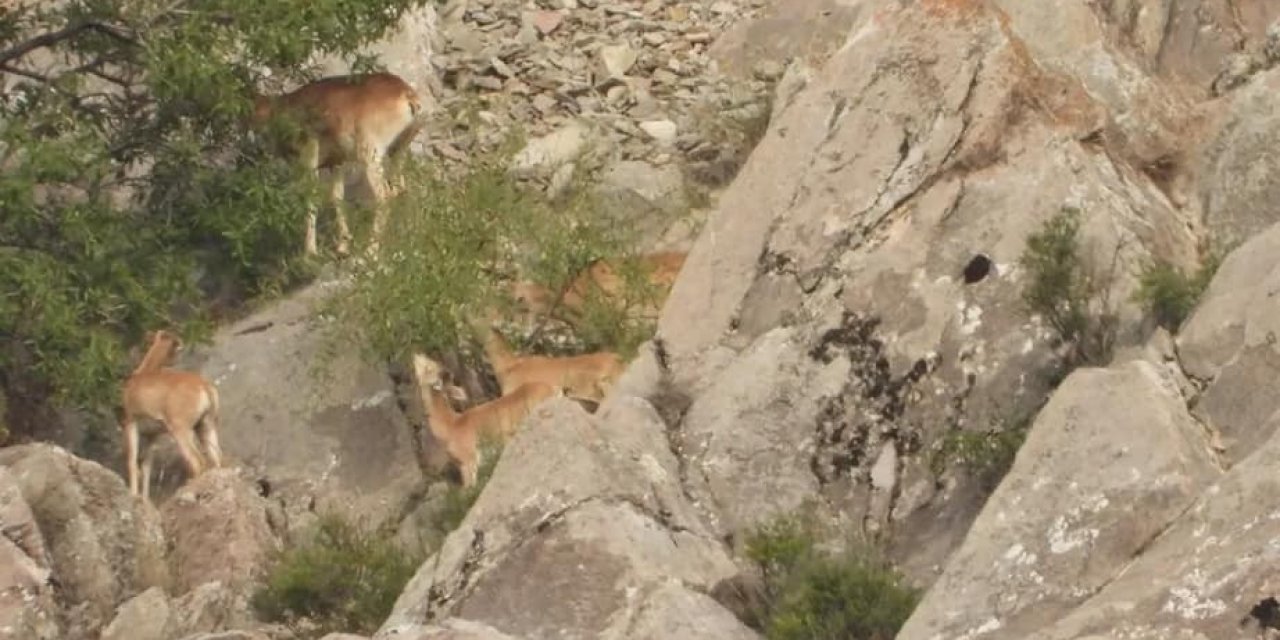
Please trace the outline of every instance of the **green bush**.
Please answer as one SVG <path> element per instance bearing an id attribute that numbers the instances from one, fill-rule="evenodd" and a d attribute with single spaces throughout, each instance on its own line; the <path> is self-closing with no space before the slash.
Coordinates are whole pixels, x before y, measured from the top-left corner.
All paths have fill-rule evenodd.
<path id="1" fill-rule="evenodd" d="M 1157 324 L 1175 333 L 1186 318 L 1193 310 L 1211 281 L 1223 258 L 1223 252 L 1211 252 L 1195 272 L 1189 275 L 1166 261 L 1157 259 L 1145 264 L 1139 276 L 1139 287 L 1133 297 L 1134 301 L 1140 303 Z"/>
<path id="2" fill-rule="evenodd" d="M 475 325 L 492 310 L 503 310 L 511 301 L 505 284 L 518 277 L 558 292 L 596 258 L 626 256 L 631 230 L 607 223 L 591 199 L 579 194 L 558 205 L 520 187 L 507 175 L 503 156 L 478 157 L 464 175 L 448 175 L 420 161 L 408 160 L 404 165 L 407 189 L 392 201 L 386 236 L 379 248 L 378 260 L 353 266 L 353 288 L 329 299 L 326 310 L 336 318 L 329 337 L 357 342 L 376 360 L 401 360 L 415 352 L 442 353 L 475 344 Z M 634 324 L 624 317 L 613 316 L 611 329 L 591 330 L 589 321 L 585 348 L 613 348 Z"/>
<path id="3" fill-rule="evenodd" d="M 1065 208 L 1060 213 L 1046 221 L 1042 228 L 1028 238 L 1026 247 L 1020 258 L 1020 264 L 1030 275 L 1022 293 L 1023 301 L 1031 312 L 1040 315 L 1071 349 L 1068 359 L 1072 366 L 1087 364 L 1102 365 L 1110 360 L 1116 334 L 1116 320 L 1110 299 L 1119 247 L 1107 272 L 1100 272 L 1090 257 L 1083 255 L 1079 237 L 1080 219 L 1078 210 Z"/>
<path id="4" fill-rule="evenodd" d="M 253 606 L 264 619 L 287 624 L 307 637 L 316 638 L 332 632 L 370 634 L 378 628 L 389 614 L 398 596 L 426 557 L 421 551 L 400 548 L 390 530 L 366 531 L 338 516 L 326 515 L 321 518 L 313 537 L 302 544 L 284 551 L 272 566 L 263 587 L 253 595 Z"/>
<path id="5" fill-rule="evenodd" d="M 764 611 L 757 612 L 755 621 L 770 640 L 833 638 L 856 640 L 886 640 L 894 637 L 918 603 L 919 591 L 903 584 L 903 579 L 871 548 L 857 543 L 841 553 L 825 553 L 818 550 L 812 522 L 804 517 L 783 516 L 764 525 L 747 538 L 745 555 L 759 567 L 764 581 Z"/>

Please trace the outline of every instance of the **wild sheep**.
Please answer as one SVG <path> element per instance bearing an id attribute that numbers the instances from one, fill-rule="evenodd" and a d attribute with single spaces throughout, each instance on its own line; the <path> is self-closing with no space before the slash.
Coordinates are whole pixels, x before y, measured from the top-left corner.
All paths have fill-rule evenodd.
<path id="1" fill-rule="evenodd" d="M 255 96 L 251 122 L 258 129 L 278 113 L 296 122 L 299 135 L 288 141 L 277 141 L 276 151 L 294 158 L 310 171 L 328 170 L 329 192 L 339 235 L 337 250 L 340 255 L 347 254 L 350 232 L 341 205 L 345 192 L 343 167 L 359 165 L 364 180 L 376 199 L 370 252 L 375 251 L 385 225 L 384 203 L 388 191 L 383 164 L 387 158 L 398 156 L 421 130 L 425 118 L 418 94 L 405 80 L 391 73 L 323 77 L 287 93 L 275 96 Z M 317 214 L 314 207 L 308 213 L 305 240 L 306 253 L 317 254 L 316 228 Z"/>
<path id="2" fill-rule="evenodd" d="M 483 348 L 504 394 L 510 393 L 527 383 L 541 383 L 561 388 L 567 396 L 596 401 L 603 399 L 612 383 L 622 373 L 624 365 L 620 357 L 614 352 L 599 352 L 574 356 L 555 357 L 538 355 L 520 356 L 513 353 L 508 343 L 496 329 L 488 328 Z"/>
<path id="3" fill-rule="evenodd" d="M 547 384 L 536 382 L 522 385 L 497 399 L 477 405 L 459 413 L 450 405 L 449 396 L 465 401 L 465 395 L 460 388 L 444 384 L 439 365 L 422 354 L 413 354 L 412 363 L 421 399 L 432 435 L 442 444 L 449 456 L 459 467 L 463 486 L 470 487 L 476 483 L 481 456 L 479 441 L 481 437 L 490 437 L 504 443 L 512 437 L 525 417 L 540 403 L 550 398 L 563 395 L 563 390 Z"/>
<path id="4" fill-rule="evenodd" d="M 616 300 L 623 292 L 625 280 L 611 261 L 600 259 L 592 263 L 575 277 L 573 281 L 557 296 L 541 286 L 530 282 L 518 281 L 511 286 L 511 296 L 527 310 L 536 313 L 552 313 L 563 312 L 571 316 L 582 312 L 590 295 L 595 295 Z M 656 317 L 660 311 L 666 295 L 684 264 L 687 253 L 671 251 L 644 255 L 637 258 L 638 266 L 645 272 L 648 285 L 657 289 L 654 299 L 648 300 L 639 308 L 643 317 Z"/>
<path id="5" fill-rule="evenodd" d="M 171 333 L 161 330 L 148 333 L 149 349 L 122 386 L 120 424 L 124 438 L 126 470 L 131 493 L 149 500 L 149 487 L 155 440 L 162 432 L 151 427 L 139 429 L 139 418 L 147 426 L 158 420 L 174 439 L 191 477 L 200 475 L 206 467 L 195 438 L 200 440 L 213 468 L 221 467 L 221 452 L 217 436 L 219 405 L 217 390 L 209 381 L 197 373 L 165 368 L 182 346 L 181 340 Z M 139 454 L 143 461 L 139 469 Z"/>

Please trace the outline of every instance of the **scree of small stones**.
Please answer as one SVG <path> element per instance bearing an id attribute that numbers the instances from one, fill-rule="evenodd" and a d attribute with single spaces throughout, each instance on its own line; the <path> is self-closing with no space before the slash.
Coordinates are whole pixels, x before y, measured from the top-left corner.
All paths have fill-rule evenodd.
<path id="1" fill-rule="evenodd" d="M 699 3 L 652 0 L 645 2 L 602 2 L 598 0 L 451 0 L 439 13 L 440 47 L 433 59 L 443 84 L 436 121 L 425 129 L 426 155 L 448 166 L 465 166 L 473 155 L 496 149 L 517 126 L 527 139 L 541 137 L 574 121 L 588 124 L 593 137 L 587 146 L 599 153 L 583 160 L 577 168 L 588 172 L 614 160 L 637 160 L 658 166 L 678 162 L 690 176 L 699 175 L 699 168 L 738 153 L 719 125 L 727 121 L 750 122 L 768 112 L 768 93 L 784 69 L 777 61 L 761 61 L 751 78 L 736 80 L 719 73 L 707 48 L 735 22 L 753 17 L 765 6 L 764 0 L 721 0 Z"/>

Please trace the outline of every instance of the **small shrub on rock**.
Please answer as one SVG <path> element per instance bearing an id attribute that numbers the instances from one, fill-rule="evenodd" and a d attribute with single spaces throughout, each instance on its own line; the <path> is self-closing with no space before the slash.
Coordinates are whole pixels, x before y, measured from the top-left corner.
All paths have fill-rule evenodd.
<path id="1" fill-rule="evenodd" d="M 1080 215 L 1077 209 L 1064 208 L 1061 212 L 1048 220 L 1039 231 L 1030 236 L 1019 263 L 1030 275 L 1022 293 L 1023 301 L 1031 312 L 1040 316 L 1071 349 L 1067 359 L 1071 366 L 1106 364 L 1110 359 L 1116 335 L 1116 318 L 1110 299 L 1119 247 L 1107 271 L 1099 270 L 1092 259 L 1083 253 L 1080 241 Z"/>
<path id="2" fill-rule="evenodd" d="M 919 592 L 904 584 L 901 576 L 871 548 L 858 543 L 837 554 L 818 550 L 812 521 L 804 517 L 784 516 L 764 525 L 746 540 L 746 556 L 760 568 L 764 585 L 763 611 L 756 612 L 748 622 L 756 624 L 769 640 L 794 640 L 820 638 L 839 638 L 853 640 L 880 640 L 894 637 L 918 603 Z"/>
<path id="3" fill-rule="evenodd" d="M 253 596 L 253 606 L 264 619 L 287 624 L 302 638 L 318 638 L 332 632 L 373 633 L 388 616 L 396 600 L 425 557 L 421 551 L 401 548 L 396 542 L 392 532 L 383 530 L 367 531 L 339 516 L 327 515 L 321 518 L 313 537 L 304 543 L 285 550 L 273 565 L 263 587 Z"/>
<path id="4" fill-rule="evenodd" d="M 1198 303 L 1221 263 L 1224 256 L 1221 252 L 1211 252 L 1197 270 L 1190 274 L 1163 260 L 1154 260 L 1145 265 L 1139 276 L 1139 287 L 1134 296 L 1134 301 L 1140 303 L 1157 324 L 1172 332 L 1176 332 Z"/>

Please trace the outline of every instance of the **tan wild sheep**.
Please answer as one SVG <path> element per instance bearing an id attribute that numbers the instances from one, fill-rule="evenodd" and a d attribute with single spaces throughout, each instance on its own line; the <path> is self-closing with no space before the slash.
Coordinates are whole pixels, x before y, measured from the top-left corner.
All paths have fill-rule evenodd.
<path id="1" fill-rule="evenodd" d="M 478 443 L 482 437 L 490 437 L 504 443 L 512 437 L 526 416 L 538 405 L 549 398 L 563 396 L 563 391 L 550 385 L 539 383 L 526 384 L 499 398 L 472 407 L 462 412 L 455 411 L 449 401 L 449 394 L 460 400 L 466 399 L 460 388 L 444 384 L 439 364 L 420 354 L 414 354 L 411 358 L 416 380 L 431 432 L 459 468 L 463 486 L 470 487 L 476 483 L 481 456 Z"/>
<path id="2" fill-rule="evenodd" d="M 375 251 L 385 225 L 384 203 L 388 190 L 382 162 L 403 152 L 422 127 L 425 118 L 419 96 L 402 78 L 389 73 L 324 77 L 287 93 L 275 96 L 255 96 L 251 123 L 258 128 L 279 113 L 295 119 L 302 135 L 290 144 L 279 145 L 277 152 L 290 155 L 312 172 L 327 168 L 331 204 L 334 208 L 339 237 L 337 248 L 339 254 L 347 254 L 350 233 L 341 205 L 344 194 L 344 168 L 350 165 L 358 166 L 367 185 L 376 200 L 370 251 Z M 304 249 L 310 254 L 317 253 L 315 208 L 308 213 Z"/>
<path id="3" fill-rule="evenodd" d="M 181 340 L 171 333 L 161 330 L 147 333 L 149 348 L 122 387 L 120 421 L 124 439 L 126 469 L 131 493 L 148 499 L 155 439 L 164 432 L 149 426 L 158 420 L 175 441 L 191 478 L 200 474 L 207 468 L 196 439 L 202 444 L 213 468 L 221 467 L 221 452 L 217 436 L 219 404 L 216 388 L 200 374 L 165 367 L 182 346 Z M 139 428 L 140 418 L 145 428 Z"/>
<path id="4" fill-rule="evenodd" d="M 607 393 L 613 382 L 623 371 L 624 365 L 618 354 L 605 351 L 582 355 L 558 357 L 536 355 L 520 356 L 513 353 L 508 343 L 496 329 L 488 328 L 484 349 L 504 394 L 510 393 L 528 383 L 541 383 L 564 389 L 565 396 L 600 402 Z"/>

